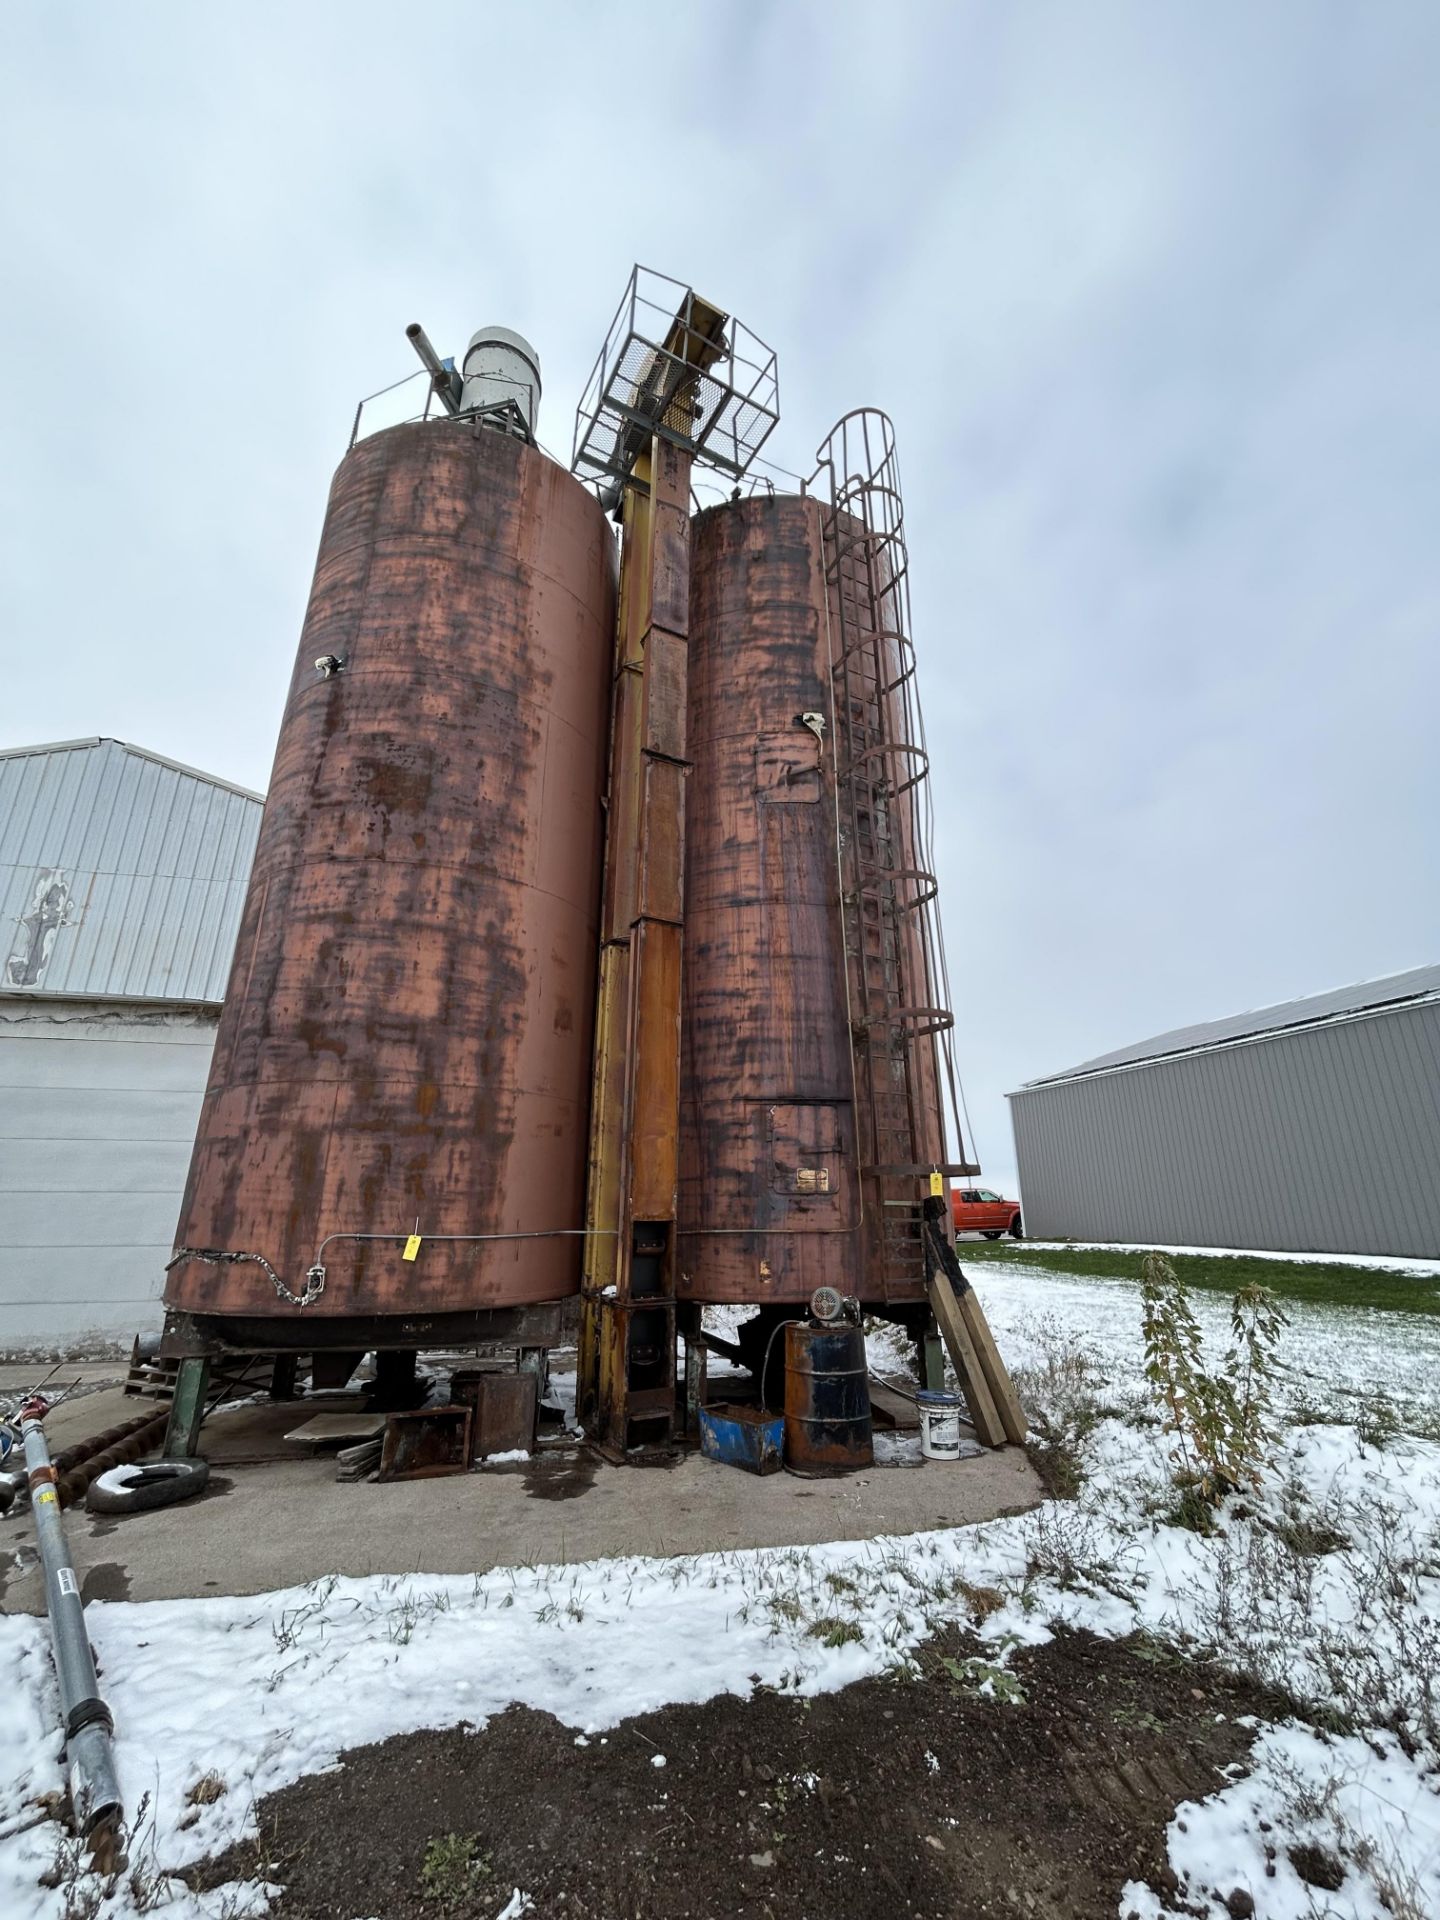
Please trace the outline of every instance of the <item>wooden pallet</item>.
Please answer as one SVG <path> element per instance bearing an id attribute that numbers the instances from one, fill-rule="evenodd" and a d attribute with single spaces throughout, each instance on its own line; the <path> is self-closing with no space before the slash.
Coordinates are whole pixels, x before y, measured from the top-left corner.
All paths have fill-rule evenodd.
<path id="1" fill-rule="evenodd" d="M 154 1358 L 142 1359 L 138 1336 L 134 1342 L 123 1391 L 126 1395 L 152 1398 L 167 1401 L 173 1398 L 174 1387 L 180 1364 L 178 1360 Z"/>

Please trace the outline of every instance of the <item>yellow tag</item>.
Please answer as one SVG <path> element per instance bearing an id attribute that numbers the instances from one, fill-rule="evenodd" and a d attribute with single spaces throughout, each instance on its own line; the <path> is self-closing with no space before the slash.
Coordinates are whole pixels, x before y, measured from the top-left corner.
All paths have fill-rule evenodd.
<path id="1" fill-rule="evenodd" d="M 408 1262 L 414 1262 L 422 1245 L 422 1236 L 418 1234 L 411 1234 L 407 1239 L 402 1255 L 402 1259 Z"/>
<path id="2" fill-rule="evenodd" d="M 931 1197 L 939 1198 L 943 1197 L 943 1182 L 942 1177 L 938 1171 L 933 1171 L 929 1177 Z"/>
<path id="3" fill-rule="evenodd" d="M 37 1492 L 34 1497 L 35 1504 L 58 1504 L 58 1496 L 54 1488 L 46 1487 Z"/>

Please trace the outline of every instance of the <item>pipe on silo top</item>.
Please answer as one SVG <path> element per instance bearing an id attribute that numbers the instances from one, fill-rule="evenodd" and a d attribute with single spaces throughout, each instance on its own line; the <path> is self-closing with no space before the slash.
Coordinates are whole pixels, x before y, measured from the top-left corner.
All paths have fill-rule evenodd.
<path id="1" fill-rule="evenodd" d="M 460 381 L 452 366 L 441 361 L 421 323 L 415 322 L 406 327 L 406 334 L 422 363 L 432 375 L 432 387 L 449 414 L 458 412 L 460 401 Z"/>

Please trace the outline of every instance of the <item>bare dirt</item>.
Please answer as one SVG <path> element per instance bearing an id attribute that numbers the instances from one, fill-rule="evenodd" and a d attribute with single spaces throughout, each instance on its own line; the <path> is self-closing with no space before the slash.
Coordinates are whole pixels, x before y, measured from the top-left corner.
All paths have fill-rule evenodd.
<path id="1" fill-rule="evenodd" d="M 483 1728 L 416 1734 L 347 1753 L 340 1771 L 307 1779 L 258 1806 L 261 1840 L 208 1864 L 202 1884 L 261 1873 L 287 1888 L 273 1910 L 276 1920 L 494 1920 L 517 1887 L 531 1895 L 533 1920 L 974 1920 L 986 1915 L 1033 1920 L 1114 1920 L 1125 1882 L 1135 1878 L 1173 1889 L 1162 1838 L 1178 1803 L 1216 1790 L 1223 1766 L 1246 1759 L 1252 1736 L 1237 1716 L 1283 1712 L 1285 1705 L 1142 1642 L 1113 1643 L 1064 1632 L 1049 1645 L 1013 1656 L 1023 1705 L 977 1696 L 964 1665 L 976 1643 L 935 1642 L 922 1651 L 922 1679 L 876 1679 L 806 1701 L 764 1691 L 642 1715 L 583 1745 L 553 1717 L 517 1706 Z"/>

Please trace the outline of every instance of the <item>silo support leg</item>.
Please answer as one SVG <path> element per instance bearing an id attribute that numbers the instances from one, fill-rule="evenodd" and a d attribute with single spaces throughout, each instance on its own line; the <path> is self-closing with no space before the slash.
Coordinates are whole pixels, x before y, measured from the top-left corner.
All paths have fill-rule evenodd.
<path id="1" fill-rule="evenodd" d="M 533 1410 L 531 1428 L 527 1445 L 532 1451 L 537 1441 L 541 1403 L 544 1397 L 548 1379 L 548 1350 L 543 1347 L 521 1347 L 516 1349 L 516 1369 L 518 1373 L 530 1375 L 535 1381 L 534 1395 L 530 1403 Z"/>
<path id="2" fill-rule="evenodd" d="M 677 1313 L 680 1334 L 685 1343 L 685 1399 L 684 1420 L 686 1437 L 693 1442 L 699 1437 L 699 1411 L 705 1403 L 707 1375 L 707 1352 L 703 1338 L 703 1308 L 697 1303 L 683 1303 Z"/>
<path id="3" fill-rule="evenodd" d="M 176 1377 L 164 1447 L 165 1458 L 190 1458 L 196 1455 L 210 1382 L 210 1360 L 207 1355 L 181 1357 Z"/>
<path id="4" fill-rule="evenodd" d="M 536 1377 L 537 1385 L 543 1387 L 546 1375 L 547 1349 L 543 1347 L 518 1347 L 516 1351 L 516 1367 L 518 1372 L 530 1372 Z"/>
<path id="5" fill-rule="evenodd" d="M 943 1391 L 945 1386 L 943 1342 L 932 1316 L 931 1325 L 922 1337 L 922 1356 L 923 1386 L 926 1391 Z"/>

